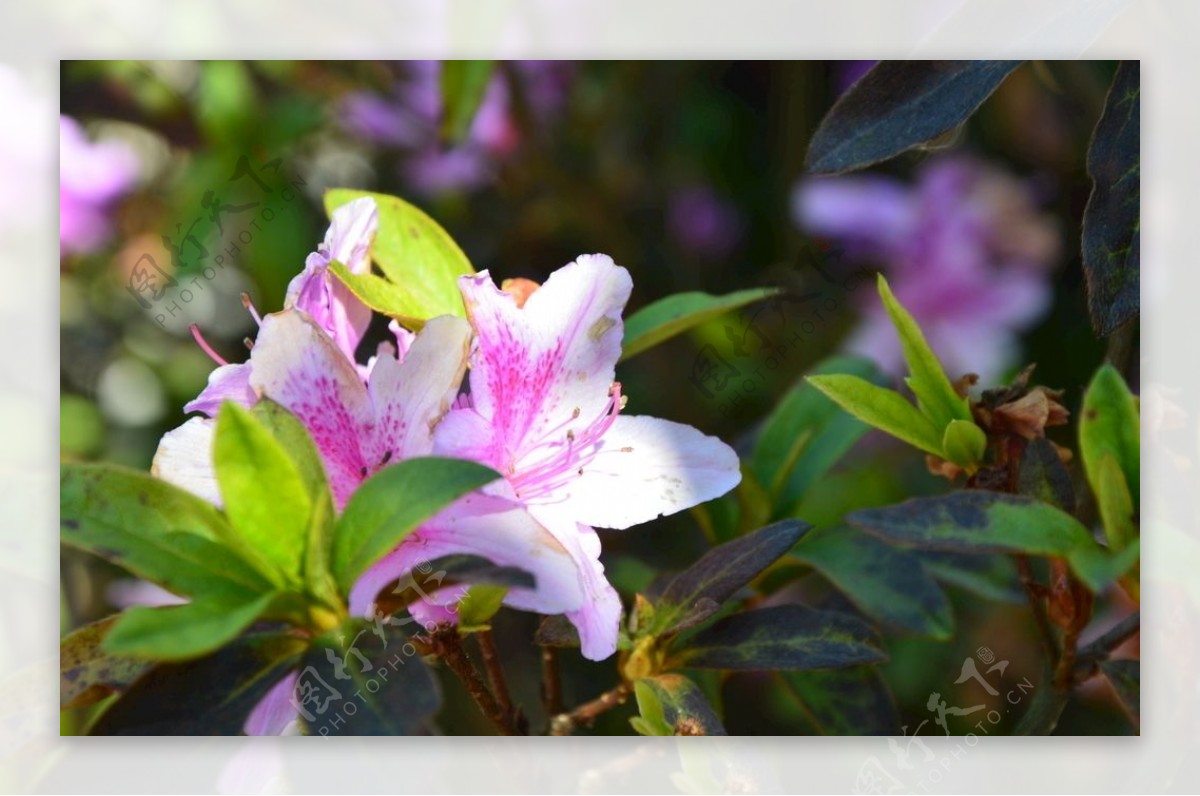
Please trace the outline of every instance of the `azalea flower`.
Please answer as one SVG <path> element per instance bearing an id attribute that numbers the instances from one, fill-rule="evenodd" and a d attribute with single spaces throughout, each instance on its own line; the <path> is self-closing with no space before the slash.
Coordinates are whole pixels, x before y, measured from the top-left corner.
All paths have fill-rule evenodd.
<path id="1" fill-rule="evenodd" d="M 520 306 L 514 296 L 495 287 L 487 271 L 460 278 L 460 288 L 476 338 L 470 361 L 470 396 L 449 412 L 435 430 L 435 452 L 488 464 L 505 475 L 505 481 L 484 490 L 517 500 L 570 551 L 584 577 L 587 599 L 579 609 L 566 614 L 579 630 L 584 657 L 600 660 L 615 652 L 621 607 L 617 593 L 603 576 L 597 527 L 622 529 L 694 506 L 728 492 L 740 481 L 738 457 L 728 445 L 687 425 L 651 417 L 622 414 L 626 400 L 614 378 L 623 336 L 622 312 L 633 286 L 628 272 L 603 255 L 590 255 L 560 268 Z"/>
<path id="2" fill-rule="evenodd" d="M 980 160 L 959 156 L 935 158 L 919 171 L 915 186 L 879 174 L 813 179 L 799 183 L 793 197 L 796 219 L 807 232 L 836 240 L 848 260 L 885 268 L 893 292 L 918 321 L 930 344 L 952 376 L 973 372 L 992 382 L 1018 357 L 1018 334 L 1038 321 L 1049 308 L 1052 290 L 1046 275 L 1062 253 L 1059 232 L 1052 219 L 1038 210 L 1033 190 L 1012 176 Z M 899 375 L 905 370 L 899 342 L 882 305 L 872 297 L 863 297 L 861 322 L 844 346 L 851 352 L 872 358 L 888 371 Z"/>
<path id="3" fill-rule="evenodd" d="M 330 262 L 338 261 L 353 273 L 362 274 L 370 271 L 369 249 L 379 226 L 376 202 L 368 196 L 350 202 L 335 211 L 323 242 L 307 257 L 304 270 L 290 281 L 285 298 L 285 308 L 296 308 L 306 313 L 325 331 L 348 360 L 354 364 L 357 348 L 371 320 L 371 311 L 329 271 Z M 224 401 L 231 400 L 243 406 L 251 406 L 259 399 L 249 383 L 250 369 L 248 363 L 228 363 L 213 350 L 193 325 L 192 332 L 201 348 L 219 365 L 210 375 L 208 384 L 198 397 L 184 406 L 185 412 L 201 412 L 213 418 Z M 394 330 L 402 351 L 406 349 L 412 336 L 395 325 Z M 246 296 L 244 302 L 256 321 L 261 323 L 261 318 Z M 368 368 L 362 368 L 364 380 Z"/>
<path id="4" fill-rule="evenodd" d="M 85 253 L 95 250 L 105 243 L 111 234 L 109 209 L 113 201 L 132 187 L 138 175 L 139 165 L 135 153 L 124 144 L 112 141 L 92 143 L 79 123 L 70 117 L 62 116 L 60 120 L 60 243 L 63 253 Z"/>

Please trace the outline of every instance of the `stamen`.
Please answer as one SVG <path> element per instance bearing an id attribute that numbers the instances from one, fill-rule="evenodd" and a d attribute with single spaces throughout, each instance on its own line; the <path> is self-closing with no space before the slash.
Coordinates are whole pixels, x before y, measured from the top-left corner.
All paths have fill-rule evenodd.
<path id="1" fill-rule="evenodd" d="M 254 306 L 251 298 L 248 293 L 244 292 L 241 295 L 241 301 L 243 305 L 250 313 L 257 325 L 261 326 L 262 322 L 261 316 Z"/>
<path id="2" fill-rule="evenodd" d="M 609 389 L 609 400 L 600 414 L 581 430 L 565 427 L 579 418 L 582 410 L 575 408 L 569 420 L 546 431 L 534 450 L 545 450 L 545 455 L 530 462 L 529 450 L 524 457 L 518 472 L 514 472 L 516 462 L 510 469 L 510 480 L 517 495 L 524 500 L 535 498 L 549 498 L 550 494 L 568 484 L 572 479 L 582 475 L 585 467 L 593 461 L 597 455 L 603 453 L 601 441 L 626 402 L 620 392 L 620 383 L 614 383 Z"/>
<path id="3" fill-rule="evenodd" d="M 249 337 L 244 337 L 243 342 L 248 350 L 253 350 L 254 345 L 254 341 Z"/>
<path id="4" fill-rule="evenodd" d="M 189 325 L 189 329 L 194 339 L 201 349 L 220 366 L 229 364 L 226 360 L 219 356 L 203 337 L 197 324 L 193 323 Z"/>

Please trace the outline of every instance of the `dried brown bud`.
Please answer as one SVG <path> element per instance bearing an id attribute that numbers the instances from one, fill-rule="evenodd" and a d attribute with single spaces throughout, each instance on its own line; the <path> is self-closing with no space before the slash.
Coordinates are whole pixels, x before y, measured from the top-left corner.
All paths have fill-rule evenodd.
<path id="1" fill-rule="evenodd" d="M 941 476 L 951 481 L 955 480 L 959 474 L 963 472 L 962 468 L 952 462 L 943 459 L 928 453 L 926 456 L 926 463 L 928 471 L 935 476 Z"/>
<path id="2" fill-rule="evenodd" d="M 993 420 L 997 427 L 1028 439 L 1032 439 L 1045 436 L 1045 427 L 1065 425 L 1070 413 L 1059 401 L 1063 393 L 1042 387 L 1035 387 L 1023 396 L 997 407 L 993 414 Z"/>
<path id="3" fill-rule="evenodd" d="M 529 296 L 540 287 L 540 284 L 532 280 L 524 278 L 511 278 L 504 280 L 501 284 L 501 290 L 513 296 L 518 307 L 523 307 Z"/>

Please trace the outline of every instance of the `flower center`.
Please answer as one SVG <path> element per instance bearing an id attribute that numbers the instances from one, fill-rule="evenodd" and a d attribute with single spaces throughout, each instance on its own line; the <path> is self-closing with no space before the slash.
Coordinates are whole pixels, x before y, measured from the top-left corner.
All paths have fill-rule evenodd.
<path id="1" fill-rule="evenodd" d="M 573 478 L 582 475 L 586 466 L 590 464 L 601 451 L 602 445 L 601 439 L 614 422 L 627 400 L 621 393 L 621 384 L 614 381 L 609 390 L 609 398 L 602 411 L 581 430 L 573 428 L 580 416 L 580 409 L 576 408 L 569 419 L 547 431 L 538 443 L 522 457 L 519 467 L 514 463 L 509 469 L 509 480 L 518 498 L 527 501 L 545 497 L 567 484 Z"/>

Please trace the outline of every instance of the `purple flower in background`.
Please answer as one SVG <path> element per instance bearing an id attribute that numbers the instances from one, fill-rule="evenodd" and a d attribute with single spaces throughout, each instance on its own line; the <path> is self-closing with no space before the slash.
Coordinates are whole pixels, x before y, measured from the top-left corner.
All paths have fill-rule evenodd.
<path id="1" fill-rule="evenodd" d="M 986 380 L 996 379 L 1018 354 L 1018 333 L 1032 326 L 1048 309 L 1052 291 L 1046 274 L 1059 258 L 1061 241 L 1055 221 L 1038 209 L 1034 192 L 1021 180 L 977 159 L 954 155 L 931 160 L 918 172 L 915 185 L 879 175 L 811 179 L 798 184 L 793 197 L 794 214 L 805 231 L 837 241 L 849 261 L 868 262 L 885 270 L 897 298 L 911 311 L 952 377 L 972 371 Z M 892 373 L 903 372 L 899 343 L 879 302 L 867 300 L 862 305 L 863 319 L 846 344 L 848 351 L 870 357 Z"/>
<path id="2" fill-rule="evenodd" d="M 408 74 L 394 85 L 388 97 L 372 92 L 355 92 L 344 98 L 341 109 L 342 125 L 354 135 L 377 144 L 407 151 L 401 174 L 414 189 L 427 195 L 482 187 L 493 175 L 496 163 L 513 152 L 521 142 L 508 84 L 500 73 L 493 76 L 464 142 L 446 149 L 438 134 L 442 113 L 440 61 L 411 61 L 406 64 Z M 563 108 L 573 67 L 567 62 L 549 61 L 513 61 L 531 114 L 543 122 Z"/>
<path id="3" fill-rule="evenodd" d="M 106 242 L 111 233 L 109 210 L 113 201 L 131 188 L 138 175 L 139 164 L 135 153 L 124 144 L 117 142 L 91 142 L 78 122 L 64 115 L 60 120 L 60 242 L 63 253 L 86 253 L 95 250 Z"/>
<path id="4" fill-rule="evenodd" d="M 743 227 L 742 219 L 736 207 L 716 194 L 708 185 L 697 185 L 680 190 L 671 197 L 668 208 L 667 226 L 672 237 L 685 251 L 709 259 L 718 259 L 728 254 L 737 243 Z"/>

